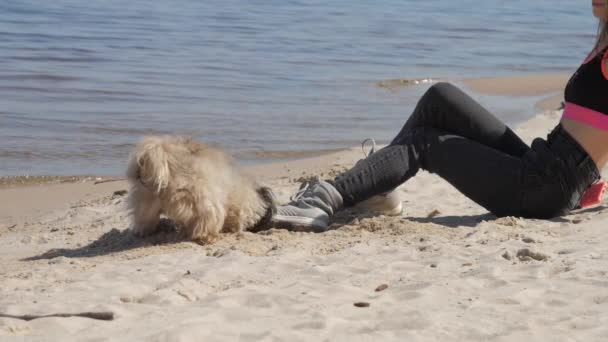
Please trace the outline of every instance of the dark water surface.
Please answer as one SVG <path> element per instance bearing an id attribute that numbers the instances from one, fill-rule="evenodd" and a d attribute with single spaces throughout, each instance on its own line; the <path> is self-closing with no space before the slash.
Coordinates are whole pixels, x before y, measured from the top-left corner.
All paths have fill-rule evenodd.
<path id="1" fill-rule="evenodd" d="M 35 174 L 121 174 L 130 149 L 142 135 L 153 133 L 191 134 L 206 141 L 223 145 L 243 161 L 258 161 L 278 156 L 302 156 L 301 152 L 351 147 L 367 136 L 387 141 L 400 127 L 426 86 L 409 87 L 396 94 L 376 86 L 379 81 L 398 78 L 411 79 L 429 78 L 454 79 L 467 77 L 564 72 L 572 72 L 592 45 L 596 24 L 590 13 L 590 2 L 563 0 L 438 0 L 434 1 L 402 0 L 367 1 L 355 0 L 292 1 L 284 0 L 196 0 L 162 1 L 1 0 L 0 9 L 0 175 Z M 487 99 L 487 104 L 507 121 L 532 114 L 525 101 Z"/>

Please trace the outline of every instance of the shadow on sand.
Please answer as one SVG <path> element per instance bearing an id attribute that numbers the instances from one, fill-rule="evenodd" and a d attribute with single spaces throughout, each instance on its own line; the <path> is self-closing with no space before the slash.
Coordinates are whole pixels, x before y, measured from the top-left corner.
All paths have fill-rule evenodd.
<path id="1" fill-rule="evenodd" d="M 469 227 L 473 228 L 483 221 L 493 221 L 500 218 L 490 213 L 478 215 L 448 216 L 424 217 L 407 217 L 408 220 L 421 223 L 432 223 L 452 228 L 465 227 Z M 572 211 L 568 216 L 576 216 L 600 212 L 608 208 L 608 206 L 601 205 L 594 207 Z M 547 221 L 562 223 L 572 223 L 572 218 L 556 217 L 557 218 L 547 219 Z"/>
<path id="2" fill-rule="evenodd" d="M 468 227 L 473 228 L 483 221 L 493 221 L 497 219 L 497 217 L 489 212 L 485 214 L 478 215 L 450 216 L 422 217 L 408 217 L 407 219 L 415 222 L 424 223 L 432 223 L 438 225 L 445 226 L 451 228 Z"/>
<path id="3" fill-rule="evenodd" d="M 22 261 L 31 261 L 61 257 L 74 258 L 83 258 L 100 256 L 148 246 L 171 244 L 185 241 L 178 233 L 173 222 L 167 219 L 162 219 L 157 233 L 145 238 L 136 237 L 128 230 L 122 230 L 114 229 L 104 234 L 95 241 L 85 246 L 73 249 L 52 249 L 42 254 L 22 259 Z M 468 227 L 473 228 L 483 221 L 494 221 L 498 217 L 490 213 L 478 215 L 448 216 L 422 217 L 402 217 L 407 220 L 422 223 L 430 223 L 451 228 Z M 377 216 L 373 213 L 349 210 L 344 210 L 334 217 L 330 230 L 338 229 L 343 226 L 350 224 L 356 219 L 360 220 Z M 570 215 L 578 215 L 598 212 L 608 209 L 608 206 L 600 206 L 574 211 Z M 572 223 L 572 219 L 558 217 L 548 221 L 568 223 Z"/>
<path id="4" fill-rule="evenodd" d="M 148 237 L 142 238 L 134 236 L 129 230 L 123 230 L 113 229 L 105 233 L 96 240 L 85 246 L 73 249 L 63 249 L 65 248 L 52 249 L 42 254 L 22 259 L 22 261 L 30 261 L 46 259 L 51 259 L 59 257 L 76 258 L 84 258 L 101 256 L 133 249 L 150 246 L 176 243 L 184 241 L 179 235 L 174 225 L 170 220 L 162 219 L 159 225 L 158 232 Z"/>

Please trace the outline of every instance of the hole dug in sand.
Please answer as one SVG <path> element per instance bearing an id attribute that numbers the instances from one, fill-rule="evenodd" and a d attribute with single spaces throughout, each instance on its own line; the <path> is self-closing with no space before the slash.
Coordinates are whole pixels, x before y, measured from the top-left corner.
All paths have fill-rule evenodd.
<path id="1" fill-rule="evenodd" d="M 525 248 L 518 250 L 518 251 L 516 255 L 519 260 L 522 261 L 529 261 L 533 260 L 540 261 L 544 261 L 548 260 L 549 257 L 543 253 L 531 251 L 530 249 Z"/>

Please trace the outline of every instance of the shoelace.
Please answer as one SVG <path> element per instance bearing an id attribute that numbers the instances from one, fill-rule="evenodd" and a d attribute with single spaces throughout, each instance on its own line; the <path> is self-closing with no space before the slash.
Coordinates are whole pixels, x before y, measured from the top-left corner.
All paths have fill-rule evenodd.
<path id="1" fill-rule="evenodd" d="M 306 182 L 301 185 L 299 190 L 294 195 L 290 197 L 290 201 L 293 202 L 295 202 L 300 199 L 309 187 L 309 182 Z"/>
<path id="2" fill-rule="evenodd" d="M 298 191 L 294 195 L 290 197 L 290 201 L 292 202 L 296 202 L 297 201 L 309 190 L 311 185 L 315 183 L 320 181 L 320 177 L 316 177 L 313 179 L 302 183 Z"/>
<path id="3" fill-rule="evenodd" d="M 364 140 L 363 141 L 361 145 L 361 146 L 363 153 L 364 154 L 366 158 L 375 152 L 376 148 L 376 143 L 374 139 L 372 138 L 368 138 Z M 368 153 L 367 151 L 366 153 L 365 147 L 368 142 L 372 142 L 372 146 Z"/>

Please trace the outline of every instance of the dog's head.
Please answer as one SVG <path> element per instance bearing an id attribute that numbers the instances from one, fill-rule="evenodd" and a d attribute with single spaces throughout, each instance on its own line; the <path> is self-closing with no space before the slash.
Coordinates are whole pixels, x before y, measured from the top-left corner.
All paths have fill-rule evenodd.
<path id="1" fill-rule="evenodd" d="M 165 189 L 168 185 L 173 173 L 178 169 L 182 168 L 179 162 L 179 155 L 184 153 L 185 147 L 169 137 L 145 137 L 137 146 L 131 157 L 127 172 L 127 176 L 131 181 L 140 183 L 153 192 L 159 193 Z"/>

